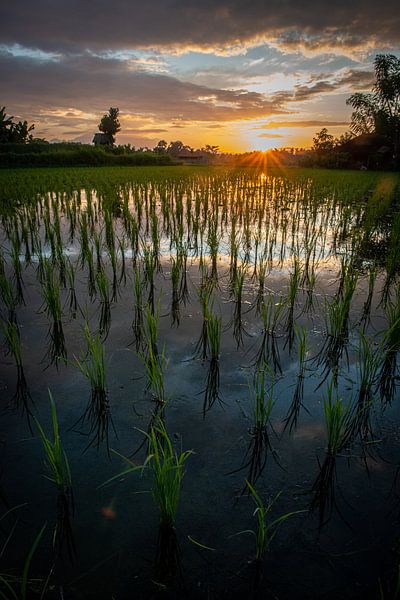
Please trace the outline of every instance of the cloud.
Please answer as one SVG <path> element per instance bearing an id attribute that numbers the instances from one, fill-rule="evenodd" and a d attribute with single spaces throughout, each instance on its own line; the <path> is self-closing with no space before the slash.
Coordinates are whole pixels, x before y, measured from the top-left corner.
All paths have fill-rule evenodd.
<path id="1" fill-rule="evenodd" d="M 285 137 L 279 134 L 275 134 L 263 133 L 258 135 L 259 138 L 264 138 L 271 139 L 278 138 L 282 138 Z"/>
<path id="2" fill-rule="evenodd" d="M 231 121 L 255 118 L 287 112 L 281 103 L 287 99 L 286 95 L 274 94 L 269 97 L 255 91 L 218 89 L 182 81 L 168 75 L 131 70 L 123 60 L 94 57 L 88 54 L 64 57 L 57 62 L 41 62 L 25 57 L 16 57 L 4 52 L 0 54 L 0 69 L 3 89 L 2 100 L 8 106 L 21 108 L 35 106 L 40 107 L 40 113 L 56 121 L 79 123 L 93 121 L 110 106 L 119 106 L 122 113 L 145 117 L 155 117 L 178 124 L 186 121 L 214 122 Z"/>
<path id="3" fill-rule="evenodd" d="M 348 127 L 349 123 L 345 121 L 314 120 L 294 120 L 290 121 L 270 121 L 261 127 L 263 129 L 293 128 L 314 127 Z"/>
<path id="4" fill-rule="evenodd" d="M 247 47 L 269 41 L 288 51 L 300 50 L 311 53 L 320 53 L 334 50 L 340 53 L 356 52 L 376 46 L 383 47 L 400 44 L 400 13 L 397 0 L 387 0 L 379 3 L 374 0 L 336 0 L 334 5 L 326 0 L 259 0 L 253 0 L 250 5 L 239 0 L 187 0 L 183 3 L 175 0 L 154 0 L 150 3 L 139 0 L 95 0 L 34 0 L 16 0 L 2 3 L 0 11 L 0 39 L 7 44 L 19 44 L 48 51 L 58 50 L 81 51 L 85 49 L 131 49 L 142 48 L 167 49 L 171 52 L 183 52 L 192 49 L 224 53 L 240 52 Z"/>

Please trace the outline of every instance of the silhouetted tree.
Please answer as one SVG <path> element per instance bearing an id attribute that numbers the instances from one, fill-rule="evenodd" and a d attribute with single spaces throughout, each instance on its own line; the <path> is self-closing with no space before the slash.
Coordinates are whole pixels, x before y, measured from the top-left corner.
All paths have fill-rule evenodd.
<path id="1" fill-rule="evenodd" d="M 218 154 L 219 150 L 219 146 L 217 145 L 211 145 L 207 144 L 205 147 L 201 148 L 201 150 L 207 153 L 214 155 Z"/>
<path id="2" fill-rule="evenodd" d="M 115 135 L 121 130 L 119 119 L 118 120 L 119 112 L 119 108 L 114 107 L 110 107 L 108 113 L 103 115 L 103 116 L 98 127 L 100 131 L 108 136 L 111 144 L 115 144 Z"/>
<path id="3" fill-rule="evenodd" d="M 318 153 L 324 153 L 330 151 L 334 148 L 334 135 L 329 134 L 327 128 L 322 128 L 316 135 L 313 139 L 313 150 Z"/>
<path id="4" fill-rule="evenodd" d="M 184 142 L 177 140 L 179 141 L 174 141 L 169 143 L 167 150 L 168 154 L 175 156 L 179 155 L 181 152 L 186 151 L 191 149 L 187 146 L 182 143 Z"/>
<path id="5" fill-rule="evenodd" d="M 7 117 L 5 107 L 2 107 L 0 111 L 0 143 L 6 143 L 10 141 L 10 131 L 13 124 L 13 117 Z"/>
<path id="6" fill-rule="evenodd" d="M 20 121 L 12 126 L 11 131 L 11 142 L 18 143 L 27 143 L 33 141 L 33 136 L 30 132 L 34 130 L 34 124 L 31 125 L 30 126 L 26 120 L 22 122 Z"/>
<path id="7" fill-rule="evenodd" d="M 168 143 L 164 140 L 160 140 L 156 146 L 154 147 L 153 151 L 159 154 L 165 154 L 167 149 Z"/>
<path id="8" fill-rule="evenodd" d="M 399 161 L 400 155 L 400 59 L 390 54 L 380 54 L 375 57 L 374 65 L 375 71 L 375 81 L 371 93 L 357 93 L 350 96 L 346 103 L 353 108 L 351 122 L 351 129 L 355 134 L 375 133 L 386 136 L 392 142 L 395 160 Z"/>
<path id="9" fill-rule="evenodd" d="M 32 134 L 30 132 L 34 130 L 34 125 L 29 125 L 27 121 L 20 121 L 17 123 L 12 122 L 14 117 L 7 117 L 5 107 L 0 108 L 0 143 L 26 143 L 36 141 Z M 46 140 L 39 140 L 44 142 Z"/>

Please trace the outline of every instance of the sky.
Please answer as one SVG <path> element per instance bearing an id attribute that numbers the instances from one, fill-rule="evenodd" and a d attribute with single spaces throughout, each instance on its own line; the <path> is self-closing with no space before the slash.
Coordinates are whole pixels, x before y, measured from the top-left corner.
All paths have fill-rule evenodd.
<path id="1" fill-rule="evenodd" d="M 309 147 L 316 132 L 325 126 L 335 137 L 348 130 L 352 112 L 345 99 L 355 92 L 370 91 L 373 80 L 373 59 L 378 52 L 400 55 L 400 14 L 397 1 L 337 0 L 333 3 L 322 0 L 165 0 L 139 1 L 133 0 L 2 0 L 0 7 L 0 106 L 16 118 L 35 123 L 35 135 L 51 141 L 60 140 L 91 142 L 102 115 L 113 105 L 120 108 L 121 130 L 116 143 L 152 147 L 160 140 L 180 140 L 191 146 L 218 145 L 223 152 L 239 152 L 289 146 Z"/>

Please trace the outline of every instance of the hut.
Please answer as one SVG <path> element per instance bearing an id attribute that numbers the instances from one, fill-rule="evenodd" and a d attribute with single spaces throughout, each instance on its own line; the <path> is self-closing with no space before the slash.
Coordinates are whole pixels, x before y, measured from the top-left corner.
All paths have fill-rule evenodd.
<path id="1" fill-rule="evenodd" d="M 194 165 L 205 165 L 210 163 L 210 156 L 208 153 L 197 150 L 193 151 L 187 150 L 183 150 L 177 154 L 174 158 L 176 158 L 180 161 L 185 164 Z"/>
<path id="2" fill-rule="evenodd" d="M 369 134 L 362 134 L 350 140 L 342 146 L 341 150 L 345 152 L 349 153 L 353 162 L 362 167 L 367 168 L 376 168 L 389 167 L 392 161 L 393 157 L 392 145 L 390 141 L 387 137 L 379 134 L 373 133 Z"/>
<path id="3" fill-rule="evenodd" d="M 102 133 L 96 133 L 93 138 L 92 143 L 96 146 L 113 146 L 113 139 L 111 135 L 110 134 Z"/>

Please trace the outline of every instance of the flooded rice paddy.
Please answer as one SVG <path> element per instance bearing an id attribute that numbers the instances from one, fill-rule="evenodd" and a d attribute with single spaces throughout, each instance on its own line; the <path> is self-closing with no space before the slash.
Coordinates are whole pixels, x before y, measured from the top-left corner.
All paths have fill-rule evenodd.
<path id="1" fill-rule="evenodd" d="M 274 171 L 171 167 L 167 168 L 38 169 L 0 172 L 0 292 L 2 325 L 0 459 L 0 597 L 4 598 L 161 598 L 394 599 L 398 597 L 400 554 L 400 500 L 399 491 L 400 432 L 398 351 L 400 347 L 400 202 L 398 174 L 304 170 Z"/>

